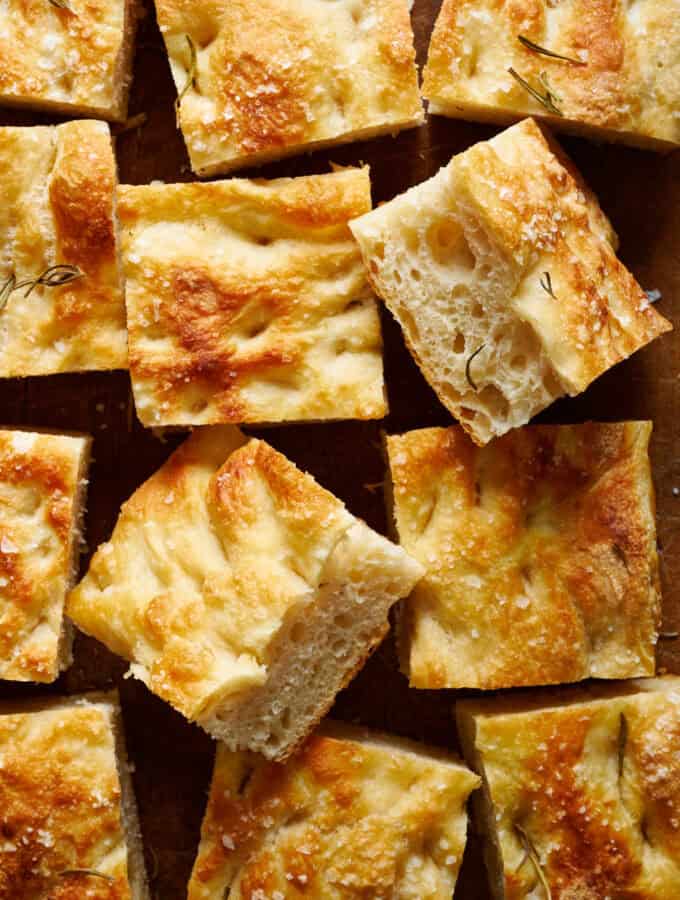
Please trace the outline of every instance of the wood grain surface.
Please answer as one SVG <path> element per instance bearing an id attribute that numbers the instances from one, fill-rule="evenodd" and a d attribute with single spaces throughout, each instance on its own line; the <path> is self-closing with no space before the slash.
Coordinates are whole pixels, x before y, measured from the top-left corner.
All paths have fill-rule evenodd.
<path id="1" fill-rule="evenodd" d="M 76 639 L 74 664 L 47 693 L 71 693 L 116 685 L 120 690 L 154 900 L 179 900 L 186 897 L 186 886 L 196 849 L 213 759 L 212 741 L 136 681 L 123 678 L 127 665 L 96 642 L 81 635 Z M 86 525 L 87 542 L 91 551 L 111 534 L 121 502 L 158 467 L 182 438 L 177 433 L 162 440 L 136 422 L 126 372 L 3 381 L 0 385 L 0 420 L 6 424 L 89 431 L 95 439 Z M 374 486 L 384 478 L 379 433 L 450 423 L 450 417 L 423 379 L 404 346 L 398 327 L 383 309 L 386 378 L 391 411 L 386 421 L 253 429 L 344 500 L 351 511 L 382 532 L 387 531 L 381 491 Z M 664 630 L 680 630 L 680 458 L 677 453 L 680 428 L 680 327 L 598 380 L 581 398 L 555 403 L 540 420 L 571 423 L 591 419 L 652 418 L 655 425 L 652 447 L 664 589 Z M 661 290 L 660 312 L 678 323 L 680 316 L 680 153 L 667 156 L 569 139 L 563 142 L 599 197 L 621 238 L 620 255 L 645 288 Z M 192 178 L 173 112 L 175 92 L 150 0 L 138 36 L 130 115 L 146 112 L 147 124 L 116 139 L 121 183 L 186 181 Z M 329 161 L 347 165 L 366 161 L 371 167 L 374 203 L 384 201 L 435 173 L 453 154 L 494 133 L 495 129 L 434 117 L 419 129 L 397 136 L 298 157 L 258 170 L 264 177 L 329 171 Z M 451 712 L 456 693 L 409 690 L 397 667 L 391 636 L 337 701 L 333 716 L 456 749 L 457 743 Z M 455 898 L 477 900 L 489 897 L 477 836 L 472 834 Z M 421 65 L 439 4 L 436 0 L 415 0 L 413 16 Z M 666 641 L 660 646 L 659 666 L 680 674 L 680 641 Z M 58 120 L 49 117 L 0 111 L 0 124 L 35 124 Z M 37 687 L 1 683 L 0 697 L 35 695 Z"/>

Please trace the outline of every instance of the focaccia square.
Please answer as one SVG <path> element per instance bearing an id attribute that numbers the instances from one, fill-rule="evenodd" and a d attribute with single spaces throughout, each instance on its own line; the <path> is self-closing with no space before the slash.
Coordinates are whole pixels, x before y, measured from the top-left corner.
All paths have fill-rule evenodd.
<path id="1" fill-rule="evenodd" d="M 408 0 L 260 0 L 255 9 L 249 0 L 217 4 L 202 0 L 155 0 L 159 25 L 164 38 L 178 94 L 177 118 L 186 142 L 192 169 L 200 175 L 223 173 L 247 165 L 257 165 L 292 154 L 397 131 L 420 124 L 424 117 L 419 91 Z"/>
<path id="2" fill-rule="evenodd" d="M 474 795 L 474 812 L 478 827 L 486 832 L 486 858 L 494 900 L 541 898 L 592 900 L 634 898 L 638 900 L 677 900 L 680 874 L 680 678 L 670 677 L 623 683 L 598 689 L 547 691 L 533 695 L 507 695 L 503 698 L 461 702 L 456 706 L 459 731 L 468 763 L 484 777 L 483 789 Z"/>
<path id="3" fill-rule="evenodd" d="M 555 128 L 654 149 L 671 149 L 680 143 L 680 17 L 677 0 L 517 0 L 501 4 L 492 0 L 445 0 L 433 31 L 422 88 L 431 112 L 459 118 L 506 123 L 527 115 L 546 117 Z"/>
<path id="4" fill-rule="evenodd" d="M 72 628 L 64 621 L 65 597 L 77 574 L 80 529 L 85 500 L 87 471 L 91 441 L 89 437 L 0 429 L 0 679 L 20 681 L 51 682 L 71 663 Z"/>
<path id="5" fill-rule="evenodd" d="M 412 685 L 421 688 L 495 688 L 580 681 L 587 678 L 614 679 L 654 674 L 660 594 L 653 491 L 648 453 L 651 422 L 523 427 L 479 449 L 459 427 L 414 431 L 387 439 L 396 525 L 403 548 L 426 567 L 426 574 L 405 604 L 400 623 L 401 664 Z"/>
<path id="6" fill-rule="evenodd" d="M 85 900 L 149 900 L 135 800 L 126 757 L 122 721 L 116 693 L 0 704 L 0 899 L 5 900 Z"/>
<path id="7" fill-rule="evenodd" d="M 200 846 L 189 886 L 188 900 L 248 900 L 259 897 L 275 900 L 358 900 L 362 898 L 390 898 L 406 900 L 451 900 L 466 843 L 467 823 L 466 800 L 481 780 L 451 757 L 407 741 L 330 723 L 308 740 L 299 753 L 284 765 L 266 762 L 252 754 L 234 754 L 219 746 Z"/>
<path id="8" fill-rule="evenodd" d="M 616 257 L 617 238 L 596 200 L 568 159 L 532 120 L 526 120 L 454 157 L 437 175 L 351 223 L 376 290 L 401 325 L 408 344 L 423 373 L 442 401 L 479 445 L 526 422 L 560 396 L 580 394 L 594 379 L 672 326 L 653 307 L 635 279 Z"/>
<path id="9" fill-rule="evenodd" d="M 375 299 L 366 279 L 361 257 L 347 225 L 349 219 L 371 209 L 369 169 L 353 169 L 322 175 L 270 181 L 231 180 L 222 182 L 120 187 L 118 211 L 122 226 L 132 385 L 139 419 L 148 426 L 358 418 L 381 418 L 385 413 L 380 325 Z"/>
<path id="10" fill-rule="evenodd" d="M 0 338 L 0 378 L 92 370 L 127 368 L 127 344 L 122 275 L 118 261 L 113 207 L 117 178 L 109 128 L 105 123 L 86 120 L 69 122 L 58 126 L 0 127 Z"/>
<path id="11" fill-rule="evenodd" d="M 134 0 L 11 0 L 0 8 L 0 105 L 25 107 L 68 115 L 92 116 L 117 121 L 125 120 L 132 73 L 132 51 L 136 17 Z"/>
<path id="12" fill-rule="evenodd" d="M 132 662 L 131 672 L 163 699 L 235 750 L 247 749 L 282 759 L 302 740 L 387 631 L 389 607 L 411 590 L 423 567 L 349 513 L 342 503 L 263 441 L 246 439 L 235 427 L 225 426 L 197 430 L 124 505 L 110 541 L 97 550 L 86 576 L 68 597 L 68 614 L 80 628 Z"/>

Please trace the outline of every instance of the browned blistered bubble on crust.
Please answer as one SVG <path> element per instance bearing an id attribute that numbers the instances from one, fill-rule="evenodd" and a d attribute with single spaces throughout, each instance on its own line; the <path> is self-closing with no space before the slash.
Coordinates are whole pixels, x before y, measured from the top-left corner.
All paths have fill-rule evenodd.
<path id="1" fill-rule="evenodd" d="M 65 595 L 72 582 L 83 491 L 81 480 L 85 478 L 90 443 L 88 438 L 7 430 L 0 432 L 0 679 L 47 682 L 56 679 L 62 664 L 69 662 L 68 653 L 62 658 L 61 646 Z"/>
<path id="2" fill-rule="evenodd" d="M 527 426 L 507 434 L 483 448 L 476 447 L 460 427 L 426 429 L 388 438 L 396 522 L 402 546 L 428 569 L 406 604 L 400 630 L 403 665 L 413 685 L 423 688 L 463 687 L 490 688 L 578 681 L 589 677 L 620 678 L 654 674 L 654 649 L 660 602 L 653 492 L 647 449 L 652 423 L 632 422 L 565 426 Z"/>
<path id="3" fill-rule="evenodd" d="M 106 704 L 81 701 L 81 705 L 62 705 L 24 712 L 0 710 L 0 900 L 31 900 L 38 897 L 54 900 L 81 900 L 86 896 L 95 900 L 135 900 L 128 879 L 128 856 L 121 815 L 121 788 L 118 774 L 110 706 Z M 91 869 L 107 875 L 110 879 L 60 874 L 70 869 Z"/>
<path id="4" fill-rule="evenodd" d="M 570 0 L 555 4 L 527 0 L 499 3 L 494 0 L 445 0 L 435 26 L 424 73 L 423 93 L 430 101 L 430 111 L 457 117 L 504 122 L 527 115 L 548 117 L 555 127 L 650 147 L 669 148 L 680 143 L 680 24 L 676 0 Z M 562 116 L 546 109 L 510 76 L 510 66 L 544 97 L 549 89 Z M 555 52 L 583 64 L 554 59 L 521 45 L 520 35 L 542 48 Z"/>
<path id="5" fill-rule="evenodd" d="M 321 0 L 262 0 L 255 17 L 247 0 L 235 0 L 225 5 L 203 0 L 156 0 L 159 24 L 165 40 L 177 89 L 181 96 L 179 119 L 194 171 L 204 175 L 224 172 L 251 163 L 256 164 L 316 146 L 340 143 L 414 126 L 422 121 L 423 113 L 419 94 L 413 38 L 407 3 L 402 0 L 337 0 L 330 4 Z M 196 70 L 192 73 L 192 45 L 196 54 Z M 191 88 L 181 94 L 195 74 Z"/>
<path id="6" fill-rule="evenodd" d="M 466 798 L 478 783 L 470 771 L 442 755 L 431 756 L 422 748 L 339 728 L 314 736 L 285 764 L 264 764 L 258 757 L 218 751 L 199 851 L 189 886 L 189 900 L 221 900 L 226 889 L 235 900 L 253 900 L 263 894 L 272 897 L 304 896 L 343 900 L 366 897 L 423 898 L 447 900 L 453 891 L 466 840 Z"/>
<path id="7" fill-rule="evenodd" d="M 497 701 L 461 702 L 456 713 L 466 739 L 466 753 L 489 786 L 483 813 L 490 840 L 499 840 L 501 879 L 507 898 L 523 898 L 537 881 L 532 865 L 526 861 L 517 826 L 528 835 L 556 900 L 600 900 L 605 896 L 653 900 L 673 900 L 680 877 L 680 767 L 677 750 L 680 733 L 680 680 L 675 677 L 628 683 L 617 688 L 545 693 L 542 697 L 515 697 Z"/>
<path id="8" fill-rule="evenodd" d="M 127 0 L 68 0 L 69 10 L 59 8 L 48 0 L 20 0 L 3 9 L 0 16 L 0 101 L 5 105 L 15 105 L 81 115 L 90 115 L 119 121 L 125 118 L 131 73 L 132 40 L 135 23 L 135 3 Z"/>
<path id="9" fill-rule="evenodd" d="M 368 170 L 354 169 L 324 175 L 264 182 L 235 180 L 208 184 L 121 187 L 119 204 L 126 272 L 131 374 L 138 415 L 148 425 L 382 417 L 386 410 L 383 386 L 380 327 L 377 312 L 358 251 L 347 226 L 348 219 L 371 208 Z"/>
<path id="10" fill-rule="evenodd" d="M 35 286 L 28 295 L 26 287 L 12 292 L 0 314 L 0 378 L 76 371 L 123 368 L 127 367 L 127 341 L 123 291 L 117 254 L 114 219 L 114 195 L 117 179 L 109 126 L 95 121 L 73 121 L 54 127 L 0 127 L 0 166 L 4 175 L 0 187 L 0 282 L 13 276 L 18 283 L 36 279 L 53 265 L 72 266 L 83 275 L 59 287 Z"/>

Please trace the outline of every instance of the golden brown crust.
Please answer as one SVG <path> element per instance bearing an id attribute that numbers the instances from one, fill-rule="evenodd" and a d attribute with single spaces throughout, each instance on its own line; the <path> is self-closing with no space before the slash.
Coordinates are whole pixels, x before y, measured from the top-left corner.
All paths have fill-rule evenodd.
<path id="1" fill-rule="evenodd" d="M 192 44 L 197 56 L 195 84 L 182 95 L 179 118 L 194 172 L 213 174 L 287 155 L 322 144 L 341 143 L 377 133 L 393 132 L 421 123 L 423 114 L 418 88 L 413 39 L 407 0 L 340 0 L 331 4 L 314 0 L 261 0 L 255 16 L 248 0 L 233 0 L 225 5 L 208 0 L 157 0 L 156 7 L 178 92 L 182 92 L 190 80 Z"/>
<path id="2" fill-rule="evenodd" d="M 68 613 L 78 626 L 135 664 L 132 670 L 154 691 L 192 719 L 199 718 L 217 704 L 264 683 L 275 638 L 285 627 L 286 619 L 311 600 L 328 556 L 353 520 L 341 503 L 269 446 L 254 440 L 241 447 L 245 440 L 236 428 L 199 429 L 124 505 L 111 540 L 96 551 L 87 575 L 68 597 Z"/>
<path id="3" fill-rule="evenodd" d="M 126 273 L 131 373 L 138 415 L 146 425 L 199 424 L 341 418 L 381 418 L 386 410 L 383 388 L 380 323 L 358 250 L 347 227 L 349 219 L 370 209 L 370 185 L 367 168 L 320 175 L 266 182 L 238 180 L 220 182 L 119 188 L 119 206 Z"/>
<path id="4" fill-rule="evenodd" d="M 680 679 L 669 677 L 624 687 L 620 695 L 610 691 L 602 698 L 595 692 L 569 695 L 565 705 L 553 705 L 549 696 L 542 707 L 535 703 L 525 710 L 521 700 L 460 703 L 457 711 L 464 730 L 474 735 L 477 762 L 488 788 L 487 826 L 499 843 L 504 895 L 509 900 L 527 897 L 537 884 L 535 869 L 525 855 L 520 828 L 528 835 L 551 889 L 553 900 L 601 900 L 606 896 L 653 900 L 674 900 L 680 880 L 680 762 L 677 751 L 680 734 Z"/>
<path id="5" fill-rule="evenodd" d="M 12 292 L 0 314 L 0 377 L 10 377 L 96 369 L 124 368 L 127 364 L 127 343 L 123 294 L 117 254 L 113 207 L 117 176 L 109 131 L 106 124 L 92 121 L 75 121 L 54 127 L 0 128 L 0 165 L 4 174 L 0 188 L 0 278 L 3 283 L 13 275 L 19 283 L 39 276 L 54 264 L 76 266 L 84 275 L 60 287 L 36 286 L 27 297 L 25 287 Z"/>
<path id="6" fill-rule="evenodd" d="M 478 782 L 468 770 L 440 754 L 430 756 L 420 748 L 345 730 L 340 725 L 329 734 L 315 734 L 287 764 L 267 764 L 253 756 L 219 750 L 199 850 L 189 887 L 189 900 L 221 900 L 227 888 L 234 900 L 304 896 L 343 900 L 390 897 L 399 900 L 448 900 L 452 895 L 466 840 L 465 801 Z"/>
<path id="7" fill-rule="evenodd" d="M 527 115 L 548 117 L 554 126 L 645 146 L 671 147 L 680 143 L 680 20 L 676 0 L 640 0 L 633 4 L 617 0 L 568 0 L 559 4 L 527 0 L 498 3 L 493 0 L 445 0 L 434 30 L 424 75 L 423 93 L 430 101 L 431 111 L 447 115 L 506 121 Z M 546 83 L 555 96 L 561 116 L 548 111 L 514 80 L 507 70 L 511 67 L 544 96 Z M 546 49 L 586 63 L 579 65 L 550 58 L 521 45 L 519 35 Z"/>
<path id="8" fill-rule="evenodd" d="M 403 655 L 412 685 L 423 688 L 470 687 L 485 689 L 522 685 L 572 682 L 588 678 L 624 678 L 654 673 L 654 650 L 660 605 L 653 490 L 647 449 L 651 422 L 563 426 L 531 426 L 516 430 L 478 449 L 459 427 L 420 430 L 387 439 L 397 526 L 402 546 L 428 569 L 406 604 L 402 624 Z"/>
<path id="9" fill-rule="evenodd" d="M 0 678 L 23 681 L 51 682 L 58 676 L 65 595 L 72 582 L 73 569 L 72 560 L 77 549 L 79 517 L 80 481 L 85 475 L 90 438 L 12 430 L 0 431 Z"/>
<path id="10" fill-rule="evenodd" d="M 114 707 L 110 701 L 89 702 L 86 697 L 67 701 L 58 701 L 32 711 L 0 711 L 0 900 L 33 900 L 38 897 L 48 900 L 81 900 L 86 896 L 95 900 L 142 900 L 142 895 L 132 893 L 128 875 L 128 857 L 121 810 L 121 789 L 117 766 L 113 727 Z M 74 869 L 89 869 L 102 873 L 106 878 L 66 873 Z"/>
<path id="11" fill-rule="evenodd" d="M 69 0 L 67 10 L 45 0 L 18 0 L 3 8 L 0 18 L 0 102 L 6 105 L 17 105 L 81 115 L 90 115 L 121 121 L 126 115 L 128 90 L 131 77 L 131 45 L 135 22 L 135 3 L 131 0 Z"/>

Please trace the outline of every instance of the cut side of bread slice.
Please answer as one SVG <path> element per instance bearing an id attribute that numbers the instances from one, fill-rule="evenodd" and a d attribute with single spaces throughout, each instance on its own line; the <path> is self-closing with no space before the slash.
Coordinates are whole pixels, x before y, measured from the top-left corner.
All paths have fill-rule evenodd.
<path id="1" fill-rule="evenodd" d="M 403 551 L 350 514 L 341 502 L 263 441 L 246 439 L 235 427 L 199 429 L 124 505 L 110 541 L 99 548 L 84 579 L 69 596 L 68 613 L 78 626 L 132 662 L 131 671 L 161 697 L 231 748 L 255 750 L 274 758 L 285 758 L 312 728 L 388 629 L 388 609 L 411 591 L 424 569 Z"/>
<path id="2" fill-rule="evenodd" d="M 600 374 L 672 326 L 652 308 L 643 290 L 615 256 L 616 237 L 594 197 L 563 153 L 530 119 L 457 156 L 433 178 L 349 224 L 362 250 L 371 283 L 399 322 L 416 361 L 441 400 L 479 445 L 524 423 L 560 396 L 579 394 Z"/>
<path id="3" fill-rule="evenodd" d="M 395 737 L 366 731 L 337 722 L 325 722 L 285 764 L 269 763 L 254 754 L 232 753 L 219 744 L 199 850 L 188 889 L 188 900 L 207 900 L 304 897 L 343 900 L 350 898 L 450 898 L 453 894 L 467 839 L 466 799 L 479 784 L 480 779 L 447 753 Z"/>
<path id="4" fill-rule="evenodd" d="M 0 788 L 4 838 L 0 848 L 0 893 L 8 898 L 49 897 L 87 897 L 96 900 L 110 900 L 114 897 L 149 900 L 141 834 L 125 745 L 122 720 L 117 692 L 0 703 Z"/>

